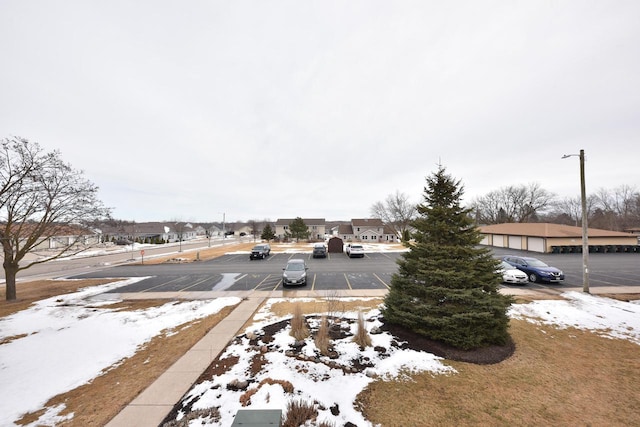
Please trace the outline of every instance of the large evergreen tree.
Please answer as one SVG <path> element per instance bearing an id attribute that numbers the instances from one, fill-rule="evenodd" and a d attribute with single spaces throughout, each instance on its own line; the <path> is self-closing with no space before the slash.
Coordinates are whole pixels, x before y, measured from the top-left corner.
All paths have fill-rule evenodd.
<path id="1" fill-rule="evenodd" d="M 304 222 L 304 220 L 300 217 L 296 217 L 289 225 L 289 231 L 294 238 L 298 241 L 301 239 L 307 239 L 310 233 L 308 227 Z"/>
<path id="2" fill-rule="evenodd" d="M 275 234 L 270 224 L 268 222 L 264 227 L 261 235 L 261 239 L 268 241 L 269 241 L 275 238 Z"/>
<path id="3" fill-rule="evenodd" d="M 413 223 L 415 241 L 399 260 L 399 271 L 392 277 L 390 290 L 386 297 L 383 312 L 385 321 L 403 326 L 421 335 L 465 350 L 506 343 L 509 339 L 507 310 L 512 301 L 511 297 L 500 294 L 497 289 L 502 280 L 496 272 L 498 264 L 488 249 L 478 247 L 481 237 L 469 214 L 470 210 L 460 206 L 463 189 L 460 183 L 447 174 L 443 165 L 437 171 L 426 179 L 427 185 L 424 189 L 424 200 L 417 208 L 419 216 Z"/>

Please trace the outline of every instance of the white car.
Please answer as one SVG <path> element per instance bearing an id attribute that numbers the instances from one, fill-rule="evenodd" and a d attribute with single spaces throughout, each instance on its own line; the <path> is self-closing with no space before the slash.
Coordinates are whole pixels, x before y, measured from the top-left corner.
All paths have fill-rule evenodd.
<path id="1" fill-rule="evenodd" d="M 364 254 L 365 255 L 363 246 L 359 244 L 348 244 L 346 247 L 346 254 L 350 257 L 348 258 L 359 257 L 364 257 Z"/>
<path id="2" fill-rule="evenodd" d="M 501 261 L 500 267 L 498 269 L 498 273 L 502 275 L 503 281 L 504 283 L 521 284 L 527 284 L 529 281 L 527 274 L 520 270 L 514 267 L 510 264 L 505 261 Z"/>

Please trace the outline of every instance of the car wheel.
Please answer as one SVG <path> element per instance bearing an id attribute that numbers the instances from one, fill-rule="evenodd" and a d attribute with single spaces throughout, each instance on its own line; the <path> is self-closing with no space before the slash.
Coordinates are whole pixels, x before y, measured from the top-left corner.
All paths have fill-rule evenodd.
<path id="1" fill-rule="evenodd" d="M 531 273 L 529 276 L 529 280 L 534 283 L 538 281 L 538 278 L 536 274 L 535 273 Z"/>

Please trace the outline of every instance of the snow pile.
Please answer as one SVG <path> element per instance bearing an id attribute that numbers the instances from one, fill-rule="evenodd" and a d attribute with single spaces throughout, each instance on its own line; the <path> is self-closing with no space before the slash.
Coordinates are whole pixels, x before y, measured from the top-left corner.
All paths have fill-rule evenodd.
<path id="1" fill-rule="evenodd" d="M 219 312 L 223 307 L 239 303 L 240 299 L 235 297 L 183 302 L 169 302 L 161 306 L 135 311 L 118 311 L 109 309 L 109 305 L 119 301 L 90 300 L 94 296 L 145 278 L 137 278 L 84 289 L 78 292 L 39 301 L 30 308 L 0 319 L 0 340 L 9 340 L 0 346 L 0 383 L 5 392 L 0 400 L 0 425 L 10 425 L 23 414 L 40 409 L 52 397 L 68 391 L 88 382 L 123 359 L 134 355 L 138 347 L 160 334 L 164 330 L 169 330 L 181 324 Z M 64 408 L 58 408 L 42 417 L 39 425 L 55 425 L 57 413 Z"/>

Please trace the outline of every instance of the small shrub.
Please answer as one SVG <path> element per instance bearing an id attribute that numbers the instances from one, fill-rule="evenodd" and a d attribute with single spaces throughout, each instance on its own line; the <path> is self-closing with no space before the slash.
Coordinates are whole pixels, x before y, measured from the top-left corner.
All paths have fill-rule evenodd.
<path id="1" fill-rule="evenodd" d="M 340 297 L 340 292 L 337 290 L 332 290 L 326 292 L 325 298 L 327 305 L 327 314 L 329 319 L 340 319 L 344 314 L 346 310 L 344 301 Z"/>
<path id="2" fill-rule="evenodd" d="M 259 390 L 259 386 L 258 388 L 251 389 L 247 391 L 240 396 L 239 401 L 240 402 L 242 407 L 246 407 L 247 406 L 251 403 L 250 400 L 253 395 Z"/>
<path id="3" fill-rule="evenodd" d="M 193 410 L 189 412 L 182 418 L 179 421 L 175 420 L 170 421 L 163 424 L 162 427 L 188 427 L 191 421 L 200 418 L 205 418 L 207 422 L 220 422 L 220 414 L 218 408 L 213 408 L 199 409 Z"/>
<path id="4" fill-rule="evenodd" d="M 282 427 L 298 427 L 305 424 L 308 421 L 312 421 L 317 417 L 318 413 L 315 407 L 312 403 L 308 403 L 298 399 L 299 400 L 293 400 L 288 402 L 284 421 L 283 422 Z"/>
<path id="5" fill-rule="evenodd" d="M 249 406 L 251 402 L 250 400 L 253 395 L 256 394 L 262 385 L 267 384 L 271 385 L 275 384 L 279 384 L 283 389 L 287 393 L 294 393 L 294 387 L 292 383 L 288 381 L 284 380 L 278 380 L 270 378 L 265 378 L 259 383 L 257 387 L 252 389 L 248 390 L 240 396 L 239 401 L 243 407 Z"/>
<path id="6" fill-rule="evenodd" d="M 357 331 L 352 340 L 357 343 L 362 348 L 371 346 L 372 342 L 371 343 L 371 338 L 365 326 L 364 317 L 361 311 L 358 314 L 357 327 Z"/>
<path id="7" fill-rule="evenodd" d="M 303 340 L 309 336 L 310 332 L 303 314 L 301 305 L 295 303 L 293 316 L 291 320 L 291 328 L 290 335 L 299 341 Z"/>
<path id="8" fill-rule="evenodd" d="M 330 346 L 329 327 L 327 317 L 326 315 L 323 315 L 321 319 L 319 328 L 315 337 L 315 344 L 318 349 L 322 355 L 328 355 Z"/>
<path id="9" fill-rule="evenodd" d="M 260 386 L 264 384 L 271 384 L 269 385 L 277 384 L 281 385 L 283 389 L 286 393 L 293 393 L 294 391 L 294 387 L 292 383 L 288 381 L 284 380 L 278 380 L 270 378 L 265 378 L 260 382 Z"/>

